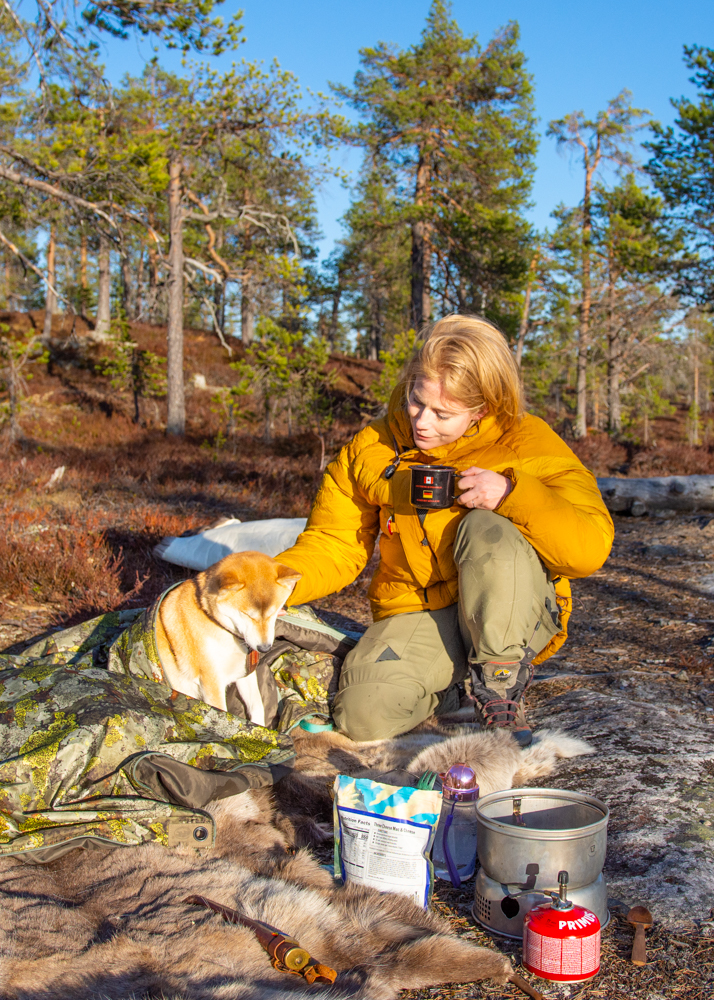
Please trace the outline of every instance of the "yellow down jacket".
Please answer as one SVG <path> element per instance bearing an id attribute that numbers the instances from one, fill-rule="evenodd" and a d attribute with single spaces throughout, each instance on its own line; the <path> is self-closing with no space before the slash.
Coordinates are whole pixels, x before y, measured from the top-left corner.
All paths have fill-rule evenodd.
<path id="1" fill-rule="evenodd" d="M 375 621 L 400 613 L 441 609 L 458 601 L 458 574 L 452 553 L 458 523 L 469 512 L 457 504 L 447 510 L 430 510 L 422 526 L 410 499 L 410 466 L 416 463 L 453 465 L 460 472 L 474 465 L 509 476 L 515 486 L 496 512 L 512 521 L 536 550 L 555 581 L 563 628 L 534 661 L 540 663 L 563 644 L 571 608 L 570 578 L 586 577 L 602 566 L 610 551 L 615 530 L 594 478 L 559 436 L 541 419 L 527 413 L 506 430 L 488 415 L 456 442 L 424 452 L 415 447 L 401 386 L 393 394 L 387 417 L 375 421 L 356 434 L 327 468 L 304 532 L 278 559 L 303 574 L 288 602 L 292 604 L 316 601 L 352 583 L 368 563 L 379 535 L 380 559 L 368 592 Z M 384 479 L 385 469 L 395 460 L 395 449 L 400 455 L 399 467 L 391 479 Z"/>

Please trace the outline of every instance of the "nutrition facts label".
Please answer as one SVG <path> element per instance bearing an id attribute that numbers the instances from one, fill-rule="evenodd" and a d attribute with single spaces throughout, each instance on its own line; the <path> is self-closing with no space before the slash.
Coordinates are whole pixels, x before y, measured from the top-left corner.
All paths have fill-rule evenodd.
<path id="1" fill-rule="evenodd" d="M 359 811 L 338 806 L 342 842 L 341 855 L 346 876 L 351 880 L 388 892 L 395 892 L 408 895 L 420 906 L 428 905 L 429 866 L 425 856 L 431 831 L 431 826 Z"/>

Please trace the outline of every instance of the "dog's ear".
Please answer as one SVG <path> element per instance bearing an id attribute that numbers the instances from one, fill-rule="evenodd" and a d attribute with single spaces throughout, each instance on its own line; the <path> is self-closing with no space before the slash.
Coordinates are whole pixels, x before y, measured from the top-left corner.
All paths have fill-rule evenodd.
<path id="1" fill-rule="evenodd" d="M 233 594 L 245 589 L 246 585 L 245 581 L 236 581 L 232 583 L 221 588 L 221 593 L 226 594 Z"/>
<path id="2" fill-rule="evenodd" d="M 277 571 L 277 579 L 280 584 L 291 589 L 292 589 L 301 578 L 302 574 L 283 564 L 278 564 Z"/>

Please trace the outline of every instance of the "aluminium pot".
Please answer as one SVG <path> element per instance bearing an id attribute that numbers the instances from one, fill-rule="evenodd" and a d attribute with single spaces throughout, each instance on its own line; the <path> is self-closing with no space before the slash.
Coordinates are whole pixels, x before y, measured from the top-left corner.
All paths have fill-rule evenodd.
<path id="1" fill-rule="evenodd" d="M 574 889 L 594 882 L 601 873 L 605 860 L 609 809 L 603 802 L 586 794 L 567 790 L 531 788 L 514 788 L 485 795 L 477 803 L 477 837 L 479 861 L 488 876 L 513 892 L 529 889 L 548 889 L 558 884 L 558 871 L 567 870 L 569 874 L 569 887 Z"/>

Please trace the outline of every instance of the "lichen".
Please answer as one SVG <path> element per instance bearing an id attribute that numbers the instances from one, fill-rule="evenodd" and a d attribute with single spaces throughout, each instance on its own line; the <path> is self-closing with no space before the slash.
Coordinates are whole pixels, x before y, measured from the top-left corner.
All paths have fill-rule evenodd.
<path id="1" fill-rule="evenodd" d="M 43 797 L 47 787 L 49 773 L 52 763 L 56 760 L 61 742 L 72 732 L 78 728 L 75 715 L 71 714 L 67 716 L 64 712 L 59 711 L 54 713 L 54 720 L 47 729 L 34 732 L 20 748 L 17 755 L 25 757 L 25 763 L 30 766 L 32 773 L 32 783 L 37 792 L 36 808 L 45 808 L 46 804 Z"/>
<path id="2" fill-rule="evenodd" d="M 168 846 L 168 836 L 163 824 L 159 822 L 149 823 L 149 828 L 155 835 L 158 842 L 164 846 Z"/>

